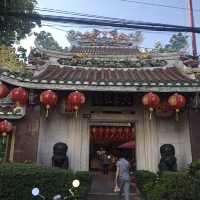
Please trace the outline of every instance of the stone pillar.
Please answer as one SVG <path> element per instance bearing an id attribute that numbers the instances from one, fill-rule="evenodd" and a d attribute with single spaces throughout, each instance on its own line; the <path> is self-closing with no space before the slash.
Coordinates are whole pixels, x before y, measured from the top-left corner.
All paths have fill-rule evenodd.
<path id="1" fill-rule="evenodd" d="M 32 162 L 36 162 L 37 158 L 38 137 L 39 132 L 40 118 L 40 106 L 29 106 L 28 108 L 27 106 L 26 114 L 24 118 L 16 121 L 16 128 L 14 132 L 13 145 L 12 143 L 13 153 L 13 157 L 11 160 L 15 162 L 23 162 L 27 161 Z"/>
<path id="2" fill-rule="evenodd" d="M 142 170 L 147 170 L 155 172 L 157 171 L 158 157 L 158 135 L 155 126 L 155 121 L 154 116 L 152 116 L 152 120 L 149 119 L 149 112 L 148 110 L 141 107 L 140 109 L 140 113 L 136 128 L 136 134 L 137 132 L 136 139 L 136 145 L 137 169 Z"/>

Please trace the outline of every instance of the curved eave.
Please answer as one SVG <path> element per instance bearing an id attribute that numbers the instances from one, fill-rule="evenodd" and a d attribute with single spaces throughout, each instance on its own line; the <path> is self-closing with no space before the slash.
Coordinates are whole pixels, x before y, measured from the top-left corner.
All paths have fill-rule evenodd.
<path id="1" fill-rule="evenodd" d="M 1 75 L 0 80 L 8 84 L 15 86 L 22 87 L 30 89 L 42 90 L 47 89 L 58 90 L 62 91 L 63 90 L 72 90 L 93 91 L 107 91 L 134 92 L 150 92 L 148 91 L 157 92 L 199 92 L 200 90 L 200 82 L 192 82 L 178 83 L 152 83 L 138 82 L 134 82 L 129 85 L 126 85 L 126 83 L 122 85 L 121 86 L 118 82 L 114 85 L 98 85 L 97 83 L 93 84 L 72 84 L 74 83 L 69 84 L 49 83 L 36 83 L 25 81 L 19 80 L 6 76 L 2 76 Z"/>

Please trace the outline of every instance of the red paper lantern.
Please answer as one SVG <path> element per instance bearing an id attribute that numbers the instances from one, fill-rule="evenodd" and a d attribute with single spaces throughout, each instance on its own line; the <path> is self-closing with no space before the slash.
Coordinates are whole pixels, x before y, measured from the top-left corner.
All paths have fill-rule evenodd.
<path id="1" fill-rule="evenodd" d="M 11 90 L 10 97 L 14 103 L 15 102 L 17 105 L 17 106 L 21 106 L 26 104 L 28 99 L 28 94 L 27 90 L 23 89 L 25 88 L 17 87 L 19 88 L 15 88 Z"/>
<path id="2" fill-rule="evenodd" d="M 109 127 L 105 127 L 105 131 L 104 129 L 105 133 L 105 139 L 108 140 L 110 139 L 110 128 Z"/>
<path id="3" fill-rule="evenodd" d="M 9 92 L 9 90 L 7 86 L 5 84 L 1 83 L 0 86 L 0 98 L 6 98 L 4 97 L 8 96 Z"/>
<path id="4" fill-rule="evenodd" d="M 94 140 L 95 135 L 92 130 L 94 128 L 90 127 L 90 139 L 93 140 Z"/>
<path id="5" fill-rule="evenodd" d="M 123 130 L 123 128 L 122 127 L 118 127 L 117 130 L 117 132 L 120 136 L 122 134 Z"/>
<path id="6" fill-rule="evenodd" d="M 47 91 L 43 91 L 40 95 L 40 101 L 45 107 L 47 111 L 46 112 L 46 118 L 48 115 L 48 111 L 50 108 L 51 107 L 56 105 L 58 100 L 58 98 L 56 94 L 56 93 L 51 90 L 45 90 Z"/>
<path id="7" fill-rule="evenodd" d="M 91 127 L 90 129 L 90 133 L 93 139 L 95 140 L 99 139 L 97 137 L 97 128 L 95 127 Z"/>
<path id="8" fill-rule="evenodd" d="M 178 113 L 179 113 L 181 108 L 185 107 L 186 101 L 186 99 L 183 95 L 176 93 L 174 94 L 169 97 L 168 102 L 170 105 L 170 106 L 174 108 L 176 112 L 176 118 L 178 121 Z"/>
<path id="9" fill-rule="evenodd" d="M 5 120 L 4 120 L 0 122 L 0 134 L 2 134 L 2 136 L 5 136 L 12 131 L 12 125 L 9 121 Z"/>
<path id="10" fill-rule="evenodd" d="M 91 133 L 95 135 L 97 131 L 96 127 L 91 127 L 90 132 L 91 130 Z"/>
<path id="11" fill-rule="evenodd" d="M 156 106 L 160 103 L 160 99 L 158 95 L 154 93 L 150 92 L 150 93 L 145 94 L 142 99 L 143 104 L 144 106 L 149 108 L 150 114 L 150 118 L 151 120 L 153 110 L 155 110 L 153 109 L 157 107 Z"/>
<path id="12" fill-rule="evenodd" d="M 96 127 L 96 139 L 100 141 L 101 139 L 102 141 L 103 135 L 103 128 L 101 127 Z"/>
<path id="13" fill-rule="evenodd" d="M 85 95 L 82 93 L 78 91 L 74 91 L 76 92 L 72 92 L 68 95 L 67 100 L 68 103 L 74 106 L 74 109 L 77 111 L 81 105 L 85 103 Z"/>
<path id="14" fill-rule="evenodd" d="M 117 128 L 115 127 L 111 127 L 110 130 L 110 137 L 112 140 L 116 138 L 118 134 L 117 133 Z"/>

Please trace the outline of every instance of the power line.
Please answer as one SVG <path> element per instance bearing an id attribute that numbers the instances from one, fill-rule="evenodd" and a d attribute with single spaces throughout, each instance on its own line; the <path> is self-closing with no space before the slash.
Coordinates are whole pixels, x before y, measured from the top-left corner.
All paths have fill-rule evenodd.
<path id="1" fill-rule="evenodd" d="M 129 0 L 120 0 L 122 1 L 132 3 L 144 5 L 151 6 L 161 7 L 168 8 L 183 10 L 189 11 L 187 10 L 189 9 L 185 7 L 181 7 L 164 4 L 152 3 L 151 3 L 143 1 Z M 195 12 L 200 12 L 200 9 L 194 9 Z"/>
<path id="2" fill-rule="evenodd" d="M 172 27 L 178 27 L 182 28 L 186 26 L 179 25 L 165 24 L 157 23 L 153 23 L 141 21 L 136 21 L 124 19 L 118 18 L 114 18 L 108 17 L 97 15 L 93 15 L 84 13 L 80 13 L 68 11 L 55 9 L 47 8 L 41 8 L 37 7 L 36 10 L 40 11 L 44 11 L 54 13 L 73 15 L 77 16 L 93 18 L 105 20 L 113 20 L 117 22 L 124 23 L 124 22 L 129 23 L 131 23 L 143 25 L 151 25 L 160 26 L 164 25 Z"/>
<path id="3" fill-rule="evenodd" d="M 97 18 L 106 19 L 115 20 L 118 18 L 114 18 L 97 15 L 94 15 L 83 13 L 69 11 L 56 9 L 48 8 L 44 8 L 36 7 L 35 10 L 39 11 L 43 11 L 52 13 L 67 14 L 78 16 L 87 17 Z"/>
<path id="4" fill-rule="evenodd" d="M 70 28 L 74 28 L 74 25 L 64 25 L 56 23 L 53 23 L 53 25 L 50 21 L 51 24 L 46 24 L 42 23 L 42 26 L 45 26 L 57 29 L 64 32 L 68 32 L 69 31 L 62 29 L 56 27 Z M 98 26 L 94 25 L 94 26 L 81 25 L 76 28 L 80 28 L 91 29 L 91 28 L 104 29 L 113 30 L 113 27 L 108 27 Z M 156 34 L 162 34 L 171 36 L 172 34 L 165 32 L 155 31 L 143 30 L 141 31 L 145 33 Z M 133 29 L 129 30 L 131 29 L 122 28 L 122 30 L 120 27 L 120 30 L 129 31 L 140 31 L 140 29 L 135 29 L 131 30 Z M 117 28 L 116 30 L 118 30 Z"/>
<path id="5" fill-rule="evenodd" d="M 181 26 L 153 23 L 141 23 L 137 22 L 131 23 L 129 21 L 125 20 L 121 21 L 107 20 L 88 18 L 68 17 L 63 16 L 49 15 L 45 15 L 29 13 L 9 12 L 3 12 L 5 13 L 0 13 L 0 14 L 3 18 L 3 19 L 7 17 L 15 17 L 27 20 L 27 19 L 31 19 L 37 21 L 39 20 L 56 22 L 65 23 L 77 24 L 86 25 L 95 25 L 102 26 L 119 28 L 136 29 L 146 30 L 157 31 L 178 32 L 191 32 L 200 33 L 200 27 L 193 27 Z"/>

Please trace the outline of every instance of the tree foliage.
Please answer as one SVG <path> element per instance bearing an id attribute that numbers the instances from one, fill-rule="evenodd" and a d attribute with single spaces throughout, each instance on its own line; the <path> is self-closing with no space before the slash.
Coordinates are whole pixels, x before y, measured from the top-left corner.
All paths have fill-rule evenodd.
<path id="1" fill-rule="evenodd" d="M 26 56 L 27 50 L 21 46 L 20 45 L 17 49 L 17 56 L 20 60 L 25 61 L 27 61 L 27 54 Z"/>
<path id="2" fill-rule="evenodd" d="M 62 46 L 61 48 L 58 43 L 53 37 L 51 33 L 43 31 L 39 32 L 41 33 L 35 33 L 36 38 L 35 40 L 35 44 L 37 48 L 38 46 L 41 47 L 45 49 L 52 50 L 56 50 L 60 51 L 62 50 Z"/>
<path id="3" fill-rule="evenodd" d="M 10 45 L 13 44 L 21 39 L 25 38 L 26 34 L 30 33 L 32 28 L 34 28 L 36 24 L 40 25 L 40 21 L 35 21 L 31 19 L 20 18 L 3 15 L 1 16 L 0 14 L 0 44 Z M 34 9 L 36 5 L 36 0 L 1 0 L 0 3 L 0 13 L 4 13 L 5 14 L 9 12 L 12 12 L 22 14 L 24 13 L 37 14 L 34 10 Z"/>
<path id="4" fill-rule="evenodd" d="M 184 50 L 188 48 L 188 36 L 181 33 L 176 33 L 178 34 L 173 34 L 169 41 L 166 45 L 162 46 L 161 42 L 159 42 L 159 41 L 155 43 L 153 51 L 160 52 L 160 53 L 169 52 L 178 52 L 182 50 Z"/>
<path id="5" fill-rule="evenodd" d="M 24 69 L 25 63 L 19 58 L 21 54 L 19 52 L 18 56 L 15 52 L 15 48 L 11 47 L 12 46 L 0 45 L 0 66 L 7 68 L 13 71 L 22 71 L 20 70 Z"/>
<path id="6" fill-rule="evenodd" d="M 139 46 L 143 41 L 144 39 L 143 35 L 141 31 L 137 31 L 129 35 L 131 36 L 135 46 Z"/>

